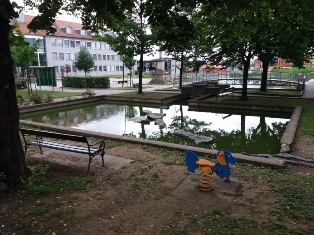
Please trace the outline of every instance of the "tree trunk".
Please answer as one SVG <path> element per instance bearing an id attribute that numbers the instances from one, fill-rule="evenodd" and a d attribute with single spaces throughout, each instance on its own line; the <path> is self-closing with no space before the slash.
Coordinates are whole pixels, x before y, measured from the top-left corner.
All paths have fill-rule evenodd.
<path id="1" fill-rule="evenodd" d="M 8 39 L 10 27 L 9 21 L 10 20 L 3 15 L 12 16 L 13 14 L 13 9 L 10 0 L 0 1 L 0 7 L 5 11 L 0 14 L 0 57 L 1 58 L 0 65 L 0 141 L 0 172 L 4 172 L 7 184 L 12 185 L 19 183 L 21 178 L 26 179 L 30 171 L 26 166 L 25 161 L 25 157 L 19 133 L 19 113 L 16 96 L 15 85 L 15 81 L 13 71 L 13 65 L 10 50 L 9 39 Z"/>
<path id="2" fill-rule="evenodd" d="M 181 62 L 180 69 L 180 73 L 179 78 L 180 76 L 179 81 L 179 89 L 183 88 L 182 87 L 182 85 L 183 77 L 182 79 L 183 73 L 183 69 L 184 57 L 182 52 L 181 57 Z M 176 67 L 175 68 L 176 70 Z"/>
<path id="3" fill-rule="evenodd" d="M 267 78 L 269 63 L 269 61 L 262 61 L 263 65 L 262 66 L 263 70 L 262 73 L 261 84 L 260 91 L 265 91 L 266 93 L 267 89 Z"/>
<path id="4" fill-rule="evenodd" d="M 143 62 L 144 64 L 143 57 L 143 51 L 141 51 L 140 58 L 140 63 L 139 61 L 140 66 L 139 71 L 139 79 L 138 90 L 138 94 L 142 94 L 143 93 L 142 90 L 142 83 L 143 67 Z"/>
<path id="5" fill-rule="evenodd" d="M 248 60 L 243 61 L 244 70 L 243 71 L 243 82 L 242 93 L 240 99 L 241 100 L 248 100 L 247 93 L 247 86 L 248 76 L 248 72 L 250 65 L 250 59 L 246 59 Z"/>

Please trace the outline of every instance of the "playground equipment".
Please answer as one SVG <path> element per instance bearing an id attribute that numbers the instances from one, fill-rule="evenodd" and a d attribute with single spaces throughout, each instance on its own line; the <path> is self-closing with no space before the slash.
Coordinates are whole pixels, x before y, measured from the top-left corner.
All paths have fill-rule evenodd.
<path id="1" fill-rule="evenodd" d="M 197 155 L 193 152 L 187 149 L 186 154 L 186 162 L 188 171 L 194 173 L 198 167 L 201 172 L 201 181 L 200 188 L 204 191 L 208 191 L 212 189 L 212 183 L 213 179 L 212 177 L 213 171 L 221 178 L 223 182 L 229 183 L 231 182 L 229 178 L 231 172 L 229 164 L 234 164 L 237 162 L 237 158 L 233 157 L 229 151 L 225 150 L 219 150 L 217 154 L 216 153 L 217 162 L 215 163 L 205 159 L 199 159 Z"/>

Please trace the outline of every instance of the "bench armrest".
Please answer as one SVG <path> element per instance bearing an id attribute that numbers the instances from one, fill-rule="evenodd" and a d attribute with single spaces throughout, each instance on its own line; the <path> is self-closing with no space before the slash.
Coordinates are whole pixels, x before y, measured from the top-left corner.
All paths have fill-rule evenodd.
<path id="1" fill-rule="evenodd" d="M 105 147 L 105 143 L 103 139 L 101 139 L 96 142 L 92 144 L 88 144 L 90 143 L 87 144 L 91 147 L 97 145 L 101 145 L 98 147 Z"/>

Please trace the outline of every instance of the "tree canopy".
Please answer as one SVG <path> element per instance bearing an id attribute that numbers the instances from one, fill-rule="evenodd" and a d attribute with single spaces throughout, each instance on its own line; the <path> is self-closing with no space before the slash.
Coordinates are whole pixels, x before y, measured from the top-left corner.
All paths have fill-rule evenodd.
<path id="1" fill-rule="evenodd" d="M 95 63 L 92 56 L 89 51 L 88 51 L 86 47 L 82 46 L 80 49 L 80 51 L 75 54 L 75 59 L 73 63 L 73 65 L 79 70 L 83 70 L 85 73 L 85 77 L 88 71 L 89 72 L 94 67 Z"/>

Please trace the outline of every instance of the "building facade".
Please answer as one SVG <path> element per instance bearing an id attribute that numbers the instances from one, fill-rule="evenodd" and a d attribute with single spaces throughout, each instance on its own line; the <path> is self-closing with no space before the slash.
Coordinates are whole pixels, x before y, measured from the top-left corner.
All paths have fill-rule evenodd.
<path id="1" fill-rule="evenodd" d="M 92 56 L 95 62 L 95 66 L 90 71 L 90 76 L 115 75 L 122 74 L 124 69 L 126 73 L 128 71 L 124 67 L 121 58 L 107 43 L 98 41 L 93 39 L 91 30 L 84 30 L 82 24 L 59 20 L 56 20 L 53 26 L 57 31 L 51 35 L 46 35 L 46 31 L 38 31 L 35 33 L 29 32 L 27 25 L 33 18 L 33 16 L 21 14 L 17 20 L 20 29 L 24 35 L 26 41 L 32 45 L 36 39 L 40 39 L 41 41 L 40 47 L 37 53 L 38 60 L 36 66 L 44 66 L 55 67 L 57 76 L 60 77 L 62 72 L 69 74 L 67 75 L 83 76 L 85 75 L 84 71 L 79 71 L 73 64 L 75 58 L 75 54 L 79 51 L 82 46 L 86 47 Z M 105 32 L 99 32 L 100 35 L 104 35 Z"/>

